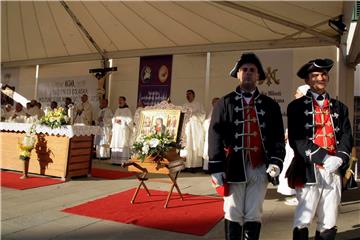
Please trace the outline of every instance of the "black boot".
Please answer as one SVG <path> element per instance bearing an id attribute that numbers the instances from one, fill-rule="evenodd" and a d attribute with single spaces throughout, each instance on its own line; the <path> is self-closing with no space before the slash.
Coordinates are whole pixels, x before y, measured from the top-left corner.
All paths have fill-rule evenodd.
<path id="1" fill-rule="evenodd" d="M 225 239 L 228 240 L 242 240 L 242 233 L 243 229 L 241 225 L 237 222 L 235 222 L 225 219 Z"/>
<path id="2" fill-rule="evenodd" d="M 328 229 L 320 233 L 319 231 L 316 231 L 315 240 L 335 240 L 336 232 L 337 232 L 337 228 L 336 227 L 332 227 L 334 228 Z"/>
<path id="3" fill-rule="evenodd" d="M 308 234 L 309 236 L 308 228 L 302 228 L 300 229 L 296 227 L 295 229 L 294 227 L 293 234 L 293 240 L 308 240 Z"/>
<path id="4" fill-rule="evenodd" d="M 243 237 L 244 235 L 244 240 L 258 240 L 260 235 L 261 223 L 259 222 L 246 222 L 244 225 L 244 232 Z"/>

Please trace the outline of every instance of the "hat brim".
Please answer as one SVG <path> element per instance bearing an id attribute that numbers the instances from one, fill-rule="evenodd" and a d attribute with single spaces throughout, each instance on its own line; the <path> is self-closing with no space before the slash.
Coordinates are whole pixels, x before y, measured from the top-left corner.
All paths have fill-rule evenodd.
<path id="1" fill-rule="evenodd" d="M 238 72 L 240 67 L 244 64 L 248 63 L 252 63 L 253 64 L 257 67 L 259 75 L 259 80 L 265 80 L 266 76 L 261 64 L 259 61 L 255 62 L 251 62 L 245 61 L 239 60 L 241 61 L 238 61 L 230 72 L 230 74 L 229 75 L 235 78 L 237 78 L 237 72 Z"/>
<path id="2" fill-rule="evenodd" d="M 310 61 L 302 66 L 297 73 L 297 76 L 303 79 L 307 78 L 308 74 L 312 72 L 319 71 L 330 71 L 333 66 L 333 61 L 330 59 L 317 59 Z"/>

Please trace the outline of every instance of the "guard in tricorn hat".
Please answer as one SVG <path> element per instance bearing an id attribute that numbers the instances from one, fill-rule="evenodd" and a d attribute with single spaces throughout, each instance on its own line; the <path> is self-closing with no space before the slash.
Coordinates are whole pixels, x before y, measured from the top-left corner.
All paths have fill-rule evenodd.
<path id="1" fill-rule="evenodd" d="M 329 80 L 329 72 L 333 65 L 332 59 L 316 59 L 310 61 L 302 66 L 298 71 L 297 75 L 304 80 L 310 87 L 306 95 L 293 101 L 289 104 L 287 112 L 288 116 L 288 138 L 290 145 L 294 151 L 295 156 L 292 165 L 295 166 L 291 172 L 288 171 L 287 176 L 296 191 L 299 204 L 296 209 L 294 219 L 293 239 L 298 240 L 308 239 L 308 227 L 311 223 L 314 216 L 317 215 L 317 224 L 315 240 L 325 239 L 326 240 L 334 239 L 337 231 L 336 224 L 338 206 L 340 205 L 342 187 L 341 182 L 341 177 L 347 168 L 352 146 L 352 134 L 347 107 L 341 102 L 330 97 L 326 90 Z"/>
<path id="2" fill-rule="evenodd" d="M 230 76 L 235 77 L 233 78 L 238 78 L 237 75 L 239 69 L 243 64 L 248 63 L 248 64 L 250 63 L 254 64 L 257 68 L 259 76 L 259 79 L 257 80 L 264 80 L 265 78 L 265 73 L 264 71 L 261 63 L 257 56 L 253 53 L 244 53 L 234 67 L 230 72 Z"/>
<path id="3" fill-rule="evenodd" d="M 209 170 L 212 180 L 219 189 L 220 185 L 225 188 L 224 192 L 225 233 L 226 239 L 245 239 L 254 240 L 259 239 L 261 226 L 262 208 L 269 180 L 276 184 L 285 154 L 284 131 L 280 106 L 272 99 L 260 93 L 256 86 L 257 80 L 265 80 L 265 75 L 261 62 L 254 53 L 244 53 L 230 72 L 231 76 L 239 79 L 239 85 L 236 90 L 222 97 L 214 107 L 209 130 Z"/>

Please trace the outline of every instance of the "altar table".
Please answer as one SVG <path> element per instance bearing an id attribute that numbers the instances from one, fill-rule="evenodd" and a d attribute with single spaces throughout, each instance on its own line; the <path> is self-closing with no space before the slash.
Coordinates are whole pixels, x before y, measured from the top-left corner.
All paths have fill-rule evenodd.
<path id="1" fill-rule="evenodd" d="M 91 165 L 93 142 L 94 135 L 100 134 L 100 128 L 95 126 L 81 126 L 67 125 L 54 129 L 41 125 L 37 125 L 36 130 L 37 141 L 33 150 L 32 150 L 29 162 L 29 173 L 44 175 L 49 176 L 60 177 L 64 180 L 68 180 L 72 177 L 79 176 L 87 176 L 91 170 Z M 0 122 L 0 143 L 1 155 L 0 169 L 23 171 L 23 164 L 19 157 L 20 151 L 17 144 L 22 141 L 26 131 L 30 128 L 31 124 L 25 123 L 14 123 Z"/>

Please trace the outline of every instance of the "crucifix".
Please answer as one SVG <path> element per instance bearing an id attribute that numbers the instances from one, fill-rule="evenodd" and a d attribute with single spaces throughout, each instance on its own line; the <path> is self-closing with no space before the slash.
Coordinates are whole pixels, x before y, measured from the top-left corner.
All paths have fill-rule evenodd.
<path id="1" fill-rule="evenodd" d="M 89 69 L 89 73 L 92 73 L 98 81 L 97 94 L 99 102 L 104 98 L 105 92 L 105 81 L 108 75 L 110 75 L 113 71 L 117 71 L 117 67 L 105 67 L 103 68 Z M 106 66 L 107 61 L 104 61 L 104 65 Z"/>

